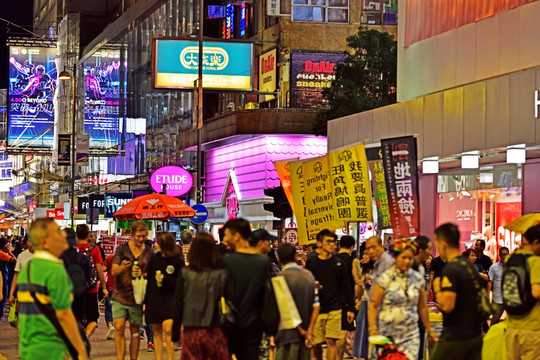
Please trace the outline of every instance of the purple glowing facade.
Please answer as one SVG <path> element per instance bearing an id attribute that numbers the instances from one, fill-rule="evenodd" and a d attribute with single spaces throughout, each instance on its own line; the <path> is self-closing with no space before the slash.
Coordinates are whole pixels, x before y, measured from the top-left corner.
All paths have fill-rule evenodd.
<path id="1" fill-rule="evenodd" d="M 205 152 L 206 175 L 206 192 L 205 199 L 206 203 L 221 201 L 223 191 L 230 169 L 234 169 L 237 179 L 242 199 L 258 198 L 264 196 L 263 189 L 280 185 L 279 178 L 273 164 L 274 161 L 297 159 L 305 159 L 314 157 L 323 156 L 327 153 L 327 138 L 308 135 L 264 135 L 259 137 L 213 149 Z"/>

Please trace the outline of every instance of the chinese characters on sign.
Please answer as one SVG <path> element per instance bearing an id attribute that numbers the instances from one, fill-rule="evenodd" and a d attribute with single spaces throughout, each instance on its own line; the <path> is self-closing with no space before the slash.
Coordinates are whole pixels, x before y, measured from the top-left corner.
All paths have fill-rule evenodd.
<path id="1" fill-rule="evenodd" d="M 292 194 L 294 205 L 293 207 L 297 222 L 298 236 L 299 245 L 305 245 L 309 244 L 308 234 L 307 213 L 305 197 L 304 176 L 304 167 L 303 162 L 299 161 L 295 162 L 290 162 L 289 164 L 291 183 Z"/>
<path id="2" fill-rule="evenodd" d="M 267 5 L 267 15 L 270 16 L 280 16 L 280 0 L 268 0 Z"/>
<path id="3" fill-rule="evenodd" d="M 290 205 L 294 212 L 295 211 L 291 184 L 290 167 L 288 161 L 282 161 L 278 162 L 274 162 L 274 165 L 281 181 L 282 186 L 285 194 Z"/>
<path id="4" fill-rule="evenodd" d="M 332 183 L 332 188 L 336 207 L 337 219 L 343 222 L 360 221 L 372 221 L 372 209 L 371 192 L 369 178 L 369 170 L 365 150 L 363 145 L 359 145 L 339 151 L 336 151 L 329 154 Z"/>
<path id="5" fill-rule="evenodd" d="M 372 186 L 374 193 L 374 198 L 377 206 L 378 222 L 377 220 L 378 229 L 390 229 L 391 227 L 390 210 L 388 200 L 383 164 L 382 160 L 375 160 L 373 161 L 369 161 L 370 168 L 372 175 Z M 381 157 L 382 159 L 382 151 L 379 151 Z"/>
<path id="6" fill-rule="evenodd" d="M 388 193 L 391 218 L 394 238 L 405 237 L 413 237 L 419 235 L 419 210 L 417 159 L 416 140 L 412 135 L 408 137 L 385 139 L 381 140 L 385 173 L 385 179 Z"/>

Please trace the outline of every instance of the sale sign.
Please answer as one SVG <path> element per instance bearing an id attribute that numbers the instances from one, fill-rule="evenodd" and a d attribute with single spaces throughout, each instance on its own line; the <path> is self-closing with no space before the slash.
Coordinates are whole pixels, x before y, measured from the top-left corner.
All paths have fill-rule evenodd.
<path id="1" fill-rule="evenodd" d="M 497 254 L 500 247 L 507 247 L 511 253 L 521 244 L 521 234 L 518 234 L 505 228 L 505 226 L 514 220 L 520 217 L 522 213 L 521 202 L 500 202 L 496 204 L 496 228 L 497 250 Z"/>

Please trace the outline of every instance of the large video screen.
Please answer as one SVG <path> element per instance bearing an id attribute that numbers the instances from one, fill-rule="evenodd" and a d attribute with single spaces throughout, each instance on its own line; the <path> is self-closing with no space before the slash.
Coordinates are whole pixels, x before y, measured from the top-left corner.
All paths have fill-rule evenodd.
<path id="1" fill-rule="evenodd" d="M 107 149 L 116 146 L 119 140 L 119 114 L 120 80 L 120 50 L 103 50 L 95 53 L 89 60 L 84 63 L 84 73 L 86 81 L 86 95 L 84 113 L 84 133 L 90 137 L 90 148 L 95 149 Z"/>
<path id="2" fill-rule="evenodd" d="M 26 47 L 10 46 L 9 73 L 8 146 L 14 148 L 40 147 L 45 148 L 53 146 L 54 128 L 54 107 L 53 102 L 56 86 L 57 71 L 55 63 L 56 53 L 56 48 L 36 47 Z"/>

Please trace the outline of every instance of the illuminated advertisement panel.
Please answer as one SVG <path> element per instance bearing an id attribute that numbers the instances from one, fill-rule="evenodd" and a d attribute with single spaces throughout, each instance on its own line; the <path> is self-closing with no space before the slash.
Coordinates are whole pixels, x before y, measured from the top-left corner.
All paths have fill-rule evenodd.
<path id="1" fill-rule="evenodd" d="M 337 63 L 345 59 L 346 54 L 340 53 L 321 53 L 299 52 L 291 52 L 291 75 L 290 73 L 291 88 L 290 97 L 291 107 L 299 107 L 304 108 L 317 107 L 321 107 L 325 105 L 326 101 L 323 97 L 322 92 L 325 88 L 329 88 L 335 79 L 335 75 Z"/>
<path id="2" fill-rule="evenodd" d="M 57 70 L 55 64 L 56 48 L 38 47 L 27 47 L 11 46 L 10 51 L 9 68 L 8 141 L 8 146 L 24 148 L 29 147 L 52 147 L 54 134 L 54 109 L 53 100 L 56 87 Z"/>
<path id="3" fill-rule="evenodd" d="M 253 46 L 249 43 L 221 42 L 203 42 L 203 85 L 205 89 L 248 91 L 252 90 Z M 155 38 L 153 52 L 153 86 L 157 89 L 192 89 L 198 76 L 199 56 L 198 42 L 192 41 L 171 39 Z"/>
<path id="4" fill-rule="evenodd" d="M 84 113 L 84 130 L 85 134 L 90 136 L 90 148 L 95 149 L 105 149 L 113 147 L 117 145 L 119 140 L 119 105 L 120 83 L 120 50 L 103 50 L 95 53 L 89 60 L 84 63 L 84 73 L 86 81 L 86 95 Z"/>

